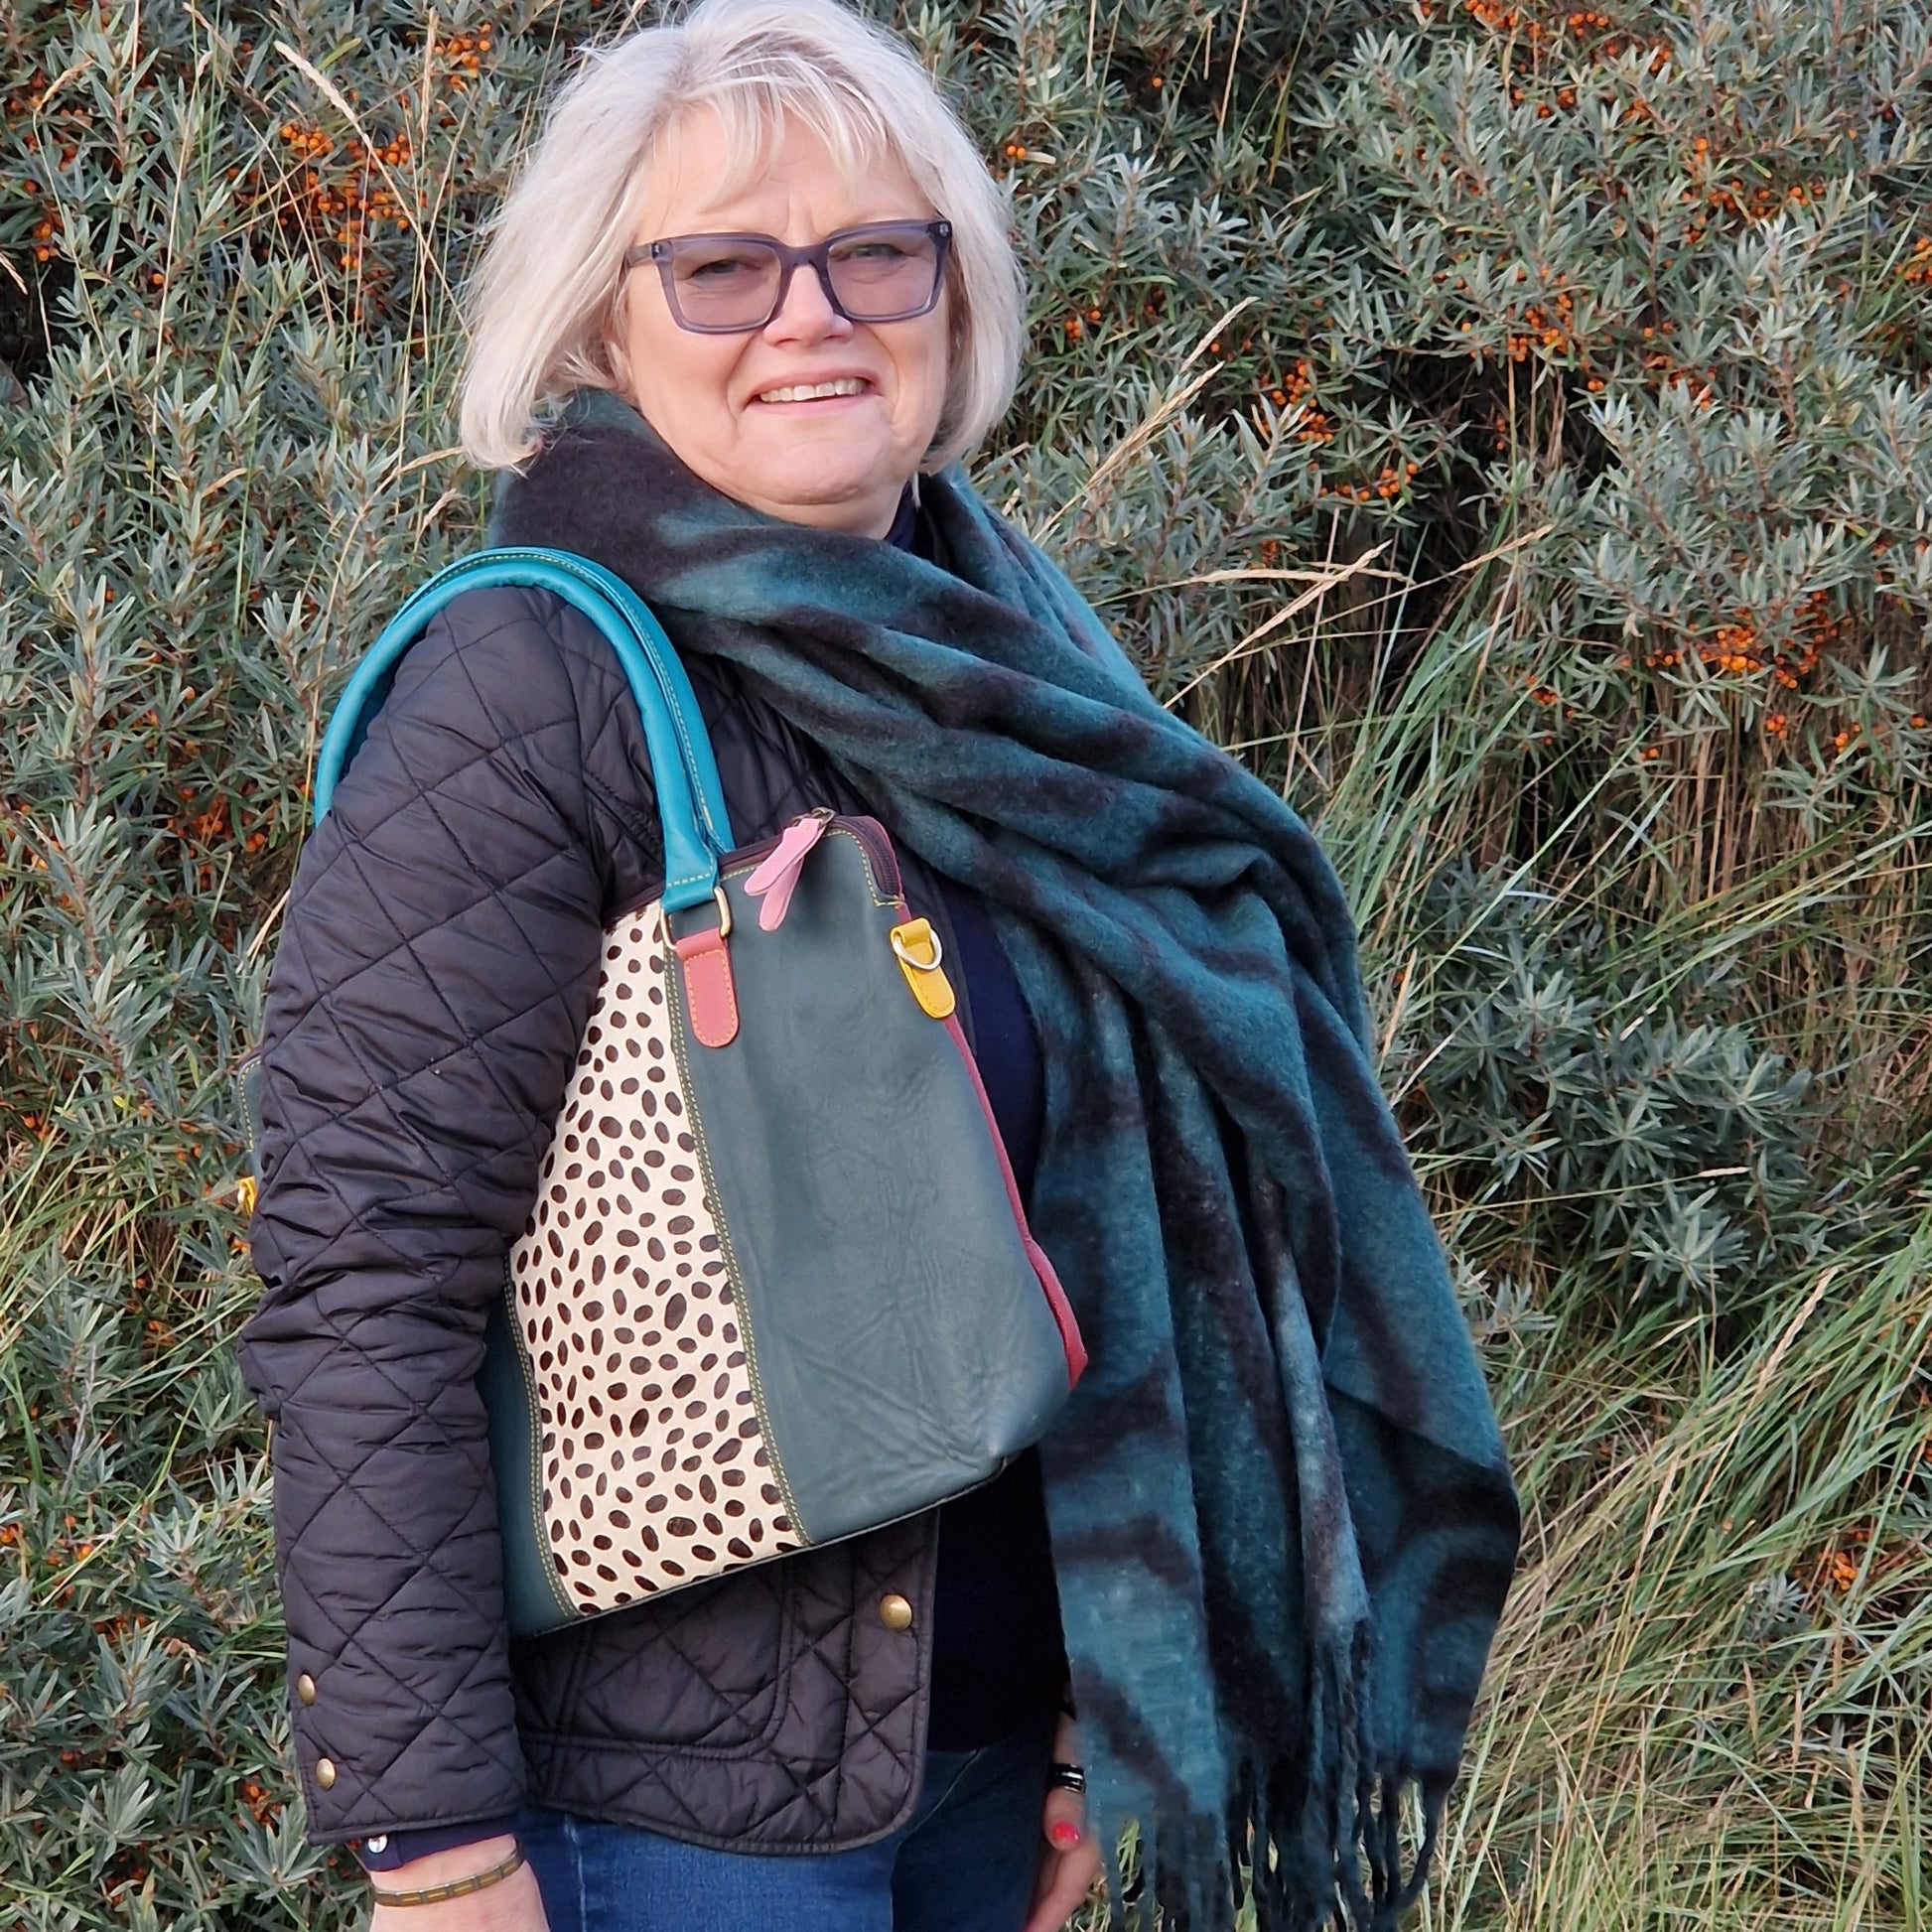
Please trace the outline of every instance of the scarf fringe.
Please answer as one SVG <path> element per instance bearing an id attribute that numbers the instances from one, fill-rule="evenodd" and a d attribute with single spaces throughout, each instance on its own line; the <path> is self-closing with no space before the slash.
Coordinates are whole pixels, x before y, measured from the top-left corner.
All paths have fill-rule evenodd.
<path id="1" fill-rule="evenodd" d="M 1295 1857 L 1278 1848 L 1277 1870 L 1284 1881 L 1279 1900 L 1256 1893 L 1258 1932 L 1315 1932 L 1331 1923 L 1351 1925 L 1353 1932 L 1383 1932 L 1361 1908 L 1362 1795 L 1370 1776 L 1363 1744 L 1363 1714 L 1368 1702 L 1369 1639 L 1366 1626 L 1359 1626 L 1345 1643 L 1317 1643 L 1311 1655 L 1296 1804 L 1288 1837 Z"/>
<path id="2" fill-rule="evenodd" d="M 1119 1870 L 1109 1869 L 1112 1932 L 1155 1932 L 1146 1903 L 1158 1905 L 1160 1932 L 1226 1932 L 1246 1895 L 1254 1907 L 1257 1932 L 1393 1932 L 1420 1897 L 1434 1865 L 1450 1780 L 1414 1779 L 1370 1762 L 1362 1741 L 1362 1714 L 1367 1704 L 1369 1651 L 1365 1630 L 1346 1648 L 1325 1649 L 1312 1660 L 1304 1722 L 1289 1750 L 1269 1764 L 1250 1758 L 1237 1775 L 1224 1833 L 1163 1825 L 1141 1841 L 1139 1868 L 1126 1890 Z M 1402 1795 L 1414 1783 L 1422 1796 L 1423 1838 L 1405 1871 Z"/>

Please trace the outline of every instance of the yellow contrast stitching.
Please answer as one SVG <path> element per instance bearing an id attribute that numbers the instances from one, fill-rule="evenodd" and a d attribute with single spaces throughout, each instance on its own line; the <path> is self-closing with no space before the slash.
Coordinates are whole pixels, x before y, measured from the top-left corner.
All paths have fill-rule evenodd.
<path id="1" fill-rule="evenodd" d="M 692 1099 L 687 1036 L 690 1023 L 681 1003 L 681 974 L 670 969 L 676 957 L 667 935 L 663 951 L 674 1059 L 680 1076 L 681 1093 L 713 1211 L 713 1220 L 731 1282 L 761 1440 L 782 1498 L 790 1530 L 806 1548 L 812 1542 L 804 1530 L 769 1419 L 768 1410 L 759 1372 L 743 1273 L 734 1249 L 702 1121 Z"/>

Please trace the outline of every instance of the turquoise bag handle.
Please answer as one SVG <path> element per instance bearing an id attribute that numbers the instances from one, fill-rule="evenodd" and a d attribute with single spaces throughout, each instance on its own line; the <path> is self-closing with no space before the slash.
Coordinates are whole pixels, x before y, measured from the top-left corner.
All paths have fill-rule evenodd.
<path id="1" fill-rule="evenodd" d="M 465 591 L 507 586 L 547 589 L 588 617 L 617 651 L 641 716 L 663 831 L 666 876 L 662 901 L 667 913 L 710 901 L 718 885 L 718 861 L 733 849 L 734 839 L 707 732 L 687 675 L 658 621 L 628 585 L 599 564 L 573 553 L 532 546 L 483 550 L 448 566 L 410 597 L 361 660 L 332 714 L 321 745 L 314 784 L 316 823 L 327 813 L 337 784 L 385 693 L 401 658 L 439 612 Z"/>

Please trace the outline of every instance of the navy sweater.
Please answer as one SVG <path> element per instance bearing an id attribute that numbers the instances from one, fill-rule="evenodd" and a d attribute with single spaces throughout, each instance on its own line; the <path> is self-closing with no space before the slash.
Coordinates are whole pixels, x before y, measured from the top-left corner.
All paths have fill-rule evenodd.
<path id="1" fill-rule="evenodd" d="M 927 1742 L 936 1750 L 966 1749 L 997 1741 L 1057 1702 L 1066 1671 L 1037 1453 L 1030 1449 L 992 1482 L 941 1507 L 934 1614 L 932 1699 Z M 1024 1200 L 1030 1198 L 1039 1142 L 1043 1074 L 1035 1034 L 1012 972 L 974 894 L 943 888 L 974 1023 L 977 1059 Z"/>
<path id="2" fill-rule="evenodd" d="M 990 1484 L 941 1507 L 935 1598 L 929 1748 L 945 1750 L 974 1749 L 1010 1734 L 1058 1701 L 1066 1670 L 1037 1454 L 1030 1449 Z M 976 893 L 947 883 L 941 887 L 956 944 L 956 962 L 973 1024 L 976 1057 L 1024 1201 L 1030 1203 L 1043 1117 L 1043 1069 L 1037 1037 L 1018 985 Z M 915 520 L 909 492 L 890 539 L 936 562 L 923 519 Z"/>

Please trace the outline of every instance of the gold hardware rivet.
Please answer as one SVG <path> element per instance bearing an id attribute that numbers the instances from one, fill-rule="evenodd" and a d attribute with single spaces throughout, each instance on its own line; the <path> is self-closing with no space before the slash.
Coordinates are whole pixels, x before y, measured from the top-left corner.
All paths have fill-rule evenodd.
<path id="1" fill-rule="evenodd" d="M 315 1772 L 316 1784 L 324 1791 L 332 1790 L 337 1781 L 338 1772 L 334 1761 L 326 1756 L 317 1761 Z"/>
<path id="2" fill-rule="evenodd" d="M 312 1706 L 317 1702 L 318 1692 L 315 1681 L 311 1675 L 305 1672 L 297 1678 L 295 1687 L 297 1698 L 303 1706 Z"/>
<path id="3" fill-rule="evenodd" d="M 880 1602 L 879 1613 L 881 1621 L 887 1628 L 897 1631 L 903 1631 L 910 1628 L 914 1618 L 913 1606 L 906 1597 L 896 1592 L 887 1594 Z"/>

